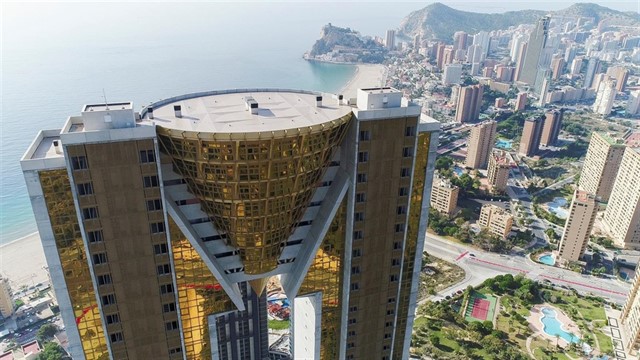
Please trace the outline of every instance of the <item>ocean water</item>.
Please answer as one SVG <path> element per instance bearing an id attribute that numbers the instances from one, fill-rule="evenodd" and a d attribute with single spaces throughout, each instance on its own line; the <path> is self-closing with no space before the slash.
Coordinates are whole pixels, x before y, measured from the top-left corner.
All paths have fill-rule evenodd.
<path id="1" fill-rule="evenodd" d="M 277 87 L 337 92 L 354 74 L 355 66 L 308 62 L 302 59 L 303 53 L 309 50 L 320 34 L 321 27 L 330 22 L 339 26 L 349 26 L 366 34 L 382 36 L 387 28 L 394 28 L 416 4 L 397 6 L 378 4 L 368 9 L 362 4 L 282 3 L 217 3 L 59 4 L 3 4 L 2 85 L 2 116 L 0 124 L 0 245 L 37 231 L 19 164 L 19 160 L 39 130 L 60 128 L 68 116 L 79 114 L 83 104 L 104 101 L 103 90 L 108 101 L 133 101 L 136 110 L 153 101 L 180 94 L 208 90 L 253 87 Z"/>

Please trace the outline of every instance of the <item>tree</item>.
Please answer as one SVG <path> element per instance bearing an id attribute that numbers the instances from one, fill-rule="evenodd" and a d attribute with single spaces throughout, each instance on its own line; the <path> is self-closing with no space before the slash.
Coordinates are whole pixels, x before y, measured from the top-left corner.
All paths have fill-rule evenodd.
<path id="1" fill-rule="evenodd" d="M 71 359 L 64 350 L 61 346 L 56 343 L 50 342 L 45 343 L 44 349 L 36 358 L 36 360 L 69 360 Z"/>
<path id="2" fill-rule="evenodd" d="M 438 170 L 449 169 L 453 166 L 454 162 L 452 158 L 448 156 L 441 156 L 436 158 L 435 169 Z"/>
<path id="3" fill-rule="evenodd" d="M 429 335 L 429 339 L 433 346 L 438 347 L 439 347 L 440 343 L 440 339 L 438 335 L 434 333 L 432 333 Z"/>
<path id="4" fill-rule="evenodd" d="M 38 331 L 36 337 L 41 343 L 43 343 L 53 338 L 55 334 L 59 332 L 59 329 L 57 325 L 53 324 L 46 324 L 42 326 L 41 326 Z"/>

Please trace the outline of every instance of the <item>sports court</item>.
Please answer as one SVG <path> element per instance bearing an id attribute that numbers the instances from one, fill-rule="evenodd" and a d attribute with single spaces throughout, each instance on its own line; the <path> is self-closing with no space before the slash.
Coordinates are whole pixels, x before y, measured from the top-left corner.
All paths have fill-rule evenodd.
<path id="1" fill-rule="evenodd" d="M 493 321 L 497 301 L 496 297 L 480 293 L 474 291 L 470 296 L 465 311 L 465 319 L 468 321 L 484 321 L 486 320 Z"/>

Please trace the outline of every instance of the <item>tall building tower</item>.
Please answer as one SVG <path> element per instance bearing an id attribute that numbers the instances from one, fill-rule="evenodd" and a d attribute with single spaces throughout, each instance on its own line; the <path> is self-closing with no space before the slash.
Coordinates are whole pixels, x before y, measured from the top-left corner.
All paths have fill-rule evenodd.
<path id="1" fill-rule="evenodd" d="M 543 124 L 543 119 L 534 117 L 532 117 L 525 120 L 523 131 L 520 142 L 519 151 L 520 156 L 526 156 L 530 157 L 536 154 L 539 148 Z"/>
<path id="2" fill-rule="evenodd" d="M 22 158 L 21 164 L 74 359 L 267 359 L 268 345 L 265 286 L 270 277 L 278 275 L 285 293 L 293 306 L 291 344 L 293 358 L 313 359 L 407 357 L 414 314 L 439 128 L 437 121 L 421 116 L 420 107 L 402 98 L 402 93 L 389 87 L 358 90 L 357 107 L 344 104 L 341 96 L 293 90 L 233 90 L 190 94 L 162 100 L 135 112 L 131 102 L 85 105 L 80 116 L 71 116 L 60 130 L 42 130 Z"/>
<path id="3" fill-rule="evenodd" d="M 525 59 L 525 56 L 528 44 L 527 42 L 522 42 L 519 46 L 518 50 L 517 51 L 517 60 L 515 63 L 515 67 L 514 80 L 519 81 L 522 75 L 523 67 Z"/>
<path id="4" fill-rule="evenodd" d="M 564 63 L 565 65 L 563 58 L 558 56 L 558 57 L 553 58 L 551 63 L 552 77 L 551 75 L 552 80 L 558 80 L 562 74 L 564 69 Z"/>
<path id="5" fill-rule="evenodd" d="M 495 143 L 496 137 L 497 122 L 492 120 L 493 121 L 487 121 L 479 124 L 475 124 L 471 129 L 468 142 L 468 148 L 465 162 L 465 166 L 474 169 L 480 169 L 486 167 L 491 152 Z"/>
<path id="6" fill-rule="evenodd" d="M 483 85 L 478 84 L 476 85 L 467 86 L 461 88 L 456 109 L 455 121 L 463 123 L 473 121 L 479 118 L 482 103 L 483 91 Z"/>
<path id="7" fill-rule="evenodd" d="M 640 249 L 640 181 L 638 181 L 638 175 L 640 172 L 640 148 L 636 148 L 626 147 L 611 193 L 607 207 L 604 214 L 604 222 L 616 244 L 625 248 Z"/>
<path id="8" fill-rule="evenodd" d="M 8 318 L 13 314 L 14 310 L 14 305 L 11 288 L 8 279 L 0 277 L 0 314 L 4 318 Z"/>
<path id="9" fill-rule="evenodd" d="M 636 272 L 631 285 L 624 307 L 623 307 L 620 319 L 623 330 L 626 334 L 627 343 L 624 344 L 627 349 L 637 349 L 640 344 L 640 295 L 640 276 L 638 276 L 638 268 L 636 268 Z"/>
<path id="10" fill-rule="evenodd" d="M 580 73 L 582 67 L 583 59 L 581 58 L 575 58 L 571 63 L 570 73 L 573 75 L 576 75 Z M 583 86 L 586 87 L 586 86 L 587 85 Z"/>
<path id="11" fill-rule="evenodd" d="M 395 30 L 391 29 L 386 31 L 385 44 L 385 45 L 388 50 L 394 50 L 396 46 L 395 43 L 395 37 L 396 33 Z"/>
<path id="12" fill-rule="evenodd" d="M 521 111 L 525 109 L 527 102 L 527 94 L 526 92 L 522 92 L 517 94 L 516 101 L 514 109 L 516 111 Z"/>
<path id="13" fill-rule="evenodd" d="M 506 190 L 510 169 L 510 163 L 504 151 L 492 151 L 489 160 L 487 176 L 489 184 L 493 192 L 502 193 Z"/>
<path id="14" fill-rule="evenodd" d="M 559 246 L 559 257 L 568 262 L 577 261 L 583 256 L 586 249 L 593 226 L 597 212 L 597 203 L 595 195 L 579 190 L 575 190 L 569 211 L 569 215 L 566 221 L 562 237 Z"/>
<path id="15" fill-rule="evenodd" d="M 565 49 L 564 59 L 564 63 L 567 64 L 571 64 L 575 58 L 575 57 L 577 53 L 577 47 L 573 45 L 570 46 Z"/>
<path id="16" fill-rule="evenodd" d="M 442 79 L 443 85 L 459 84 L 463 81 L 461 80 L 462 72 L 462 64 L 445 64 L 444 67 L 444 73 Z"/>
<path id="17" fill-rule="evenodd" d="M 547 103 L 547 99 L 550 86 L 551 80 L 550 78 L 545 76 L 541 81 L 541 83 L 539 95 L 539 101 L 538 103 L 539 107 L 544 107 Z"/>
<path id="18" fill-rule="evenodd" d="M 616 85 L 616 80 L 609 78 L 600 82 L 597 90 L 596 97 L 595 101 L 593 105 L 593 112 L 604 116 L 608 116 L 611 112 L 614 100 L 617 94 Z"/>
<path id="19" fill-rule="evenodd" d="M 445 44 L 439 43 L 441 44 L 438 44 L 436 52 L 436 65 L 439 69 L 443 69 L 444 56 L 445 48 L 446 48 Z"/>
<path id="20" fill-rule="evenodd" d="M 551 110 L 545 114 L 545 117 L 540 144 L 544 146 L 551 146 L 557 143 L 562 124 L 563 112 L 562 110 Z"/>
<path id="21" fill-rule="evenodd" d="M 518 34 L 520 33 L 514 35 L 511 41 L 510 48 L 510 57 L 512 62 L 514 63 L 518 63 L 519 59 L 519 54 L 521 47 L 522 44 L 526 42 L 526 37 L 522 34 Z"/>
<path id="22" fill-rule="evenodd" d="M 601 61 L 596 58 L 590 58 L 588 62 L 584 80 L 583 87 L 587 88 L 592 88 L 592 84 L 596 74 L 601 72 L 600 71 L 601 67 Z"/>
<path id="23" fill-rule="evenodd" d="M 522 65 L 522 69 L 517 80 L 532 85 L 536 84 L 535 83 L 538 70 L 541 65 L 541 61 L 543 50 L 546 44 L 548 34 L 550 18 L 546 16 L 538 20 L 536 27 L 530 35 Z"/>
<path id="24" fill-rule="evenodd" d="M 619 92 L 624 92 L 629 73 L 629 70 L 621 66 L 613 66 L 608 68 L 606 74 L 616 80 L 616 90 Z"/>
<path id="25" fill-rule="evenodd" d="M 631 114 L 632 115 L 636 115 L 640 113 L 640 90 L 636 90 L 631 92 L 630 93 L 626 109 L 627 113 Z"/>
<path id="26" fill-rule="evenodd" d="M 457 50 L 466 50 L 467 48 L 468 36 L 467 32 L 459 31 L 454 33 L 454 49 Z"/>
<path id="27" fill-rule="evenodd" d="M 590 141 L 589 145 L 580 176 L 579 184 L 579 188 L 589 193 L 596 195 L 600 201 L 608 202 L 625 150 L 625 146 L 622 140 L 615 139 L 608 135 L 603 133 L 593 132 Z"/>

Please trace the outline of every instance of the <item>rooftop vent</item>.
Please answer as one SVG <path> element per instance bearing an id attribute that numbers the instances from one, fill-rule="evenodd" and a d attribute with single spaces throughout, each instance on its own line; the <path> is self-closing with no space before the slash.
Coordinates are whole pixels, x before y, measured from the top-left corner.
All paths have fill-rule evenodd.
<path id="1" fill-rule="evenodd" d="M 175 117 L 180 118 L 182 117 L 181 109 L 181 105 L 174 105 L 174 107 Z"/>
<path id="2" fill-rule="evenodd" d="M 62 154 L 62 148 L 59 140 L 53 140 L 53 146 L 56 154 Z"/>
<path id="3" fill-rule="evenodd" d="M 147 110 L 148 118 L 150 119 L 154 119 L 153 112 L 153 107 L 149 106 Z"/>
<path id="4" fill-rule="evenodd" d="M 316 106 L 321 108 L 322 104 L 323 97 L 318 95 L 317 97 L 316 95 Z"/>
<path id="5" fill-rule="evenodd" d="M 258 114 L 258 103 L 253 97 L 249 96 L 250 97 L 245 97 L 245 106 L 246 110 L 251 112 L 251 114 Z"/>

